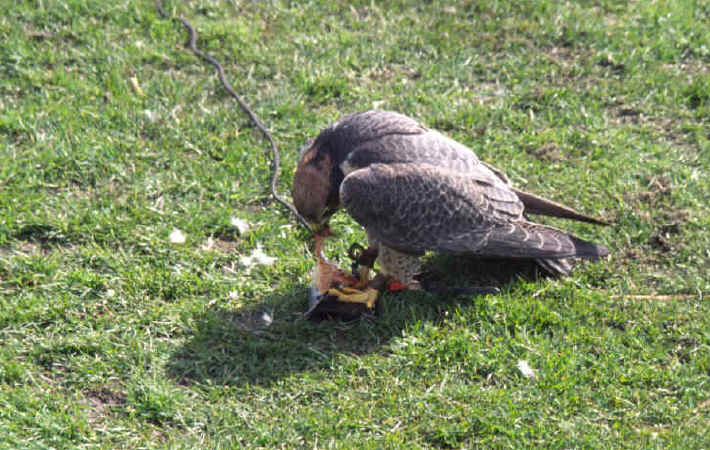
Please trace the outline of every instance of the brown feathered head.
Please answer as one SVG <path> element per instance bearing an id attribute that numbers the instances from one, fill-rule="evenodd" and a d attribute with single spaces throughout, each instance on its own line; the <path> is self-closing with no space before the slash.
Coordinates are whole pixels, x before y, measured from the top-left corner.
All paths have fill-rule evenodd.
<path id="1" fill-rule="evenodd" d="M 336 210 L 339 202 L 337 192 L 333 185 L 333 167 L 332 160 L 327 152 L 320 152 L 314 144 L 302 153 L 294 177 L 292 195 L 296 209 L 311 225 L 314 229 L 318 229 L 325 225 L 328 219 Z"/>

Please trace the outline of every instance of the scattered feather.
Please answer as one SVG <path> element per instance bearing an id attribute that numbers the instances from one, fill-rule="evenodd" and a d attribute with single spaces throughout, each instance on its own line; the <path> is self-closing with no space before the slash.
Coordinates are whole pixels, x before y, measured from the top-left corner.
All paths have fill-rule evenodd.
<path id="1" fill-rule="evenodd" d="M 145 109 L 143 112 L 146 119 L 152 123 L 155 123 L 157 120 L 157 116 L 155 113 L 148 109 Z"/>
<path id="2" fill-rule="evenodd" d="M 262 312 L 261 317 L 261 322 L 264 327 L 267 327 L 271 325 L 273 320 L 271 316 L 271 315 L 266 312 Z"/>
<path id="3" fill-rule="evenodd" d="M 129 79 L 135 93 L 139 96 L 144 96 L 144 93 L 140 85 L 137 77 L 134 76 Z"/>
<path id="4" fill-rule="evenodd" d="M 231 226 L 235 227 L 240 235 L 242 235 L 247 232 L 250 228 L 250 227 L 247 221 L 243 219 L 232 216 L 230 222 Z"/>
<path id="5" fill-rule="evenodd" d="M 526 360 L 519 360 L 517 366 L 523 376 L 529 378 L 535 378 L 535 373 L 533 369 L 531 368 Z"/>
<path id="6" fill-rule="evenodd" d="M 186 239 L 186 238 L 182 231 L 176 228 L 175 227 L 171 233 L 170 232 L 169 238 L 170 242 L 176 244 L 181 244 L 185 243 Z"/>
<path id="7" fill-rule="evenodd" d="M 259 335 L 267 328 L 271 325 L 273 321 L 272 317 L 269 313 L 262 311 L 254 311 L 254 312 L 246 314 L 236 319 L 236 324 L 245 331 Z"/>
<path id="8" fill-rule="evenodd" d="M 215 246 L 215 241 L 211 235 L 210 237 L 208 237 L 204 244 L 198 249 L 201 251 L 207 251 L 212 250 Z"/>
<path id="9" fill-rule="evenodd" d="M 253 259 L 259 263 L 265 265 L 271 265 L 276 261 L 276 257 L 271 257 L 267 255 L 262 251 L 260 247 L 257 247 L 254 251 L 252 255 Z"/>
<path id="10" fill-rule="evenodd" d="M 249 268 L 256 264 L 266 265 L 267 266 L 272 265 L 276 261 L 276 257 L 271 257 L 265 254 L 262 250 L 260 245 L 258 245 L 252 252 L 249 256 L 244 256 L 240 257 L 240 263 Z"/>
<path id="11" fill-rule="evenodd" d="M 170 114 L 174 121 L 179 125 L 180 123 L 180 121 L 177 115 L 180 110 L 182 109 L 180 105 L 177 105 L 176 107 L 171 110 Z"/>

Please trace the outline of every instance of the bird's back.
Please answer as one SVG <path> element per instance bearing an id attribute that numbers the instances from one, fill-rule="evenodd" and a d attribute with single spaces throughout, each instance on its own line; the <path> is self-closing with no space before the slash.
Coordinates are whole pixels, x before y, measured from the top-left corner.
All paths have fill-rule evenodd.
<path id="1" fill-rule="evenodd" d="M 480 161 L 472 150 L 460 143 L 443 135 L 437 131 L 425 128 L 413 119 L 398 113 L 374 110 L 343 117 L 320 135 L 318 140 L 331 147 L 336 154 L 339 148 L 342 153 L 335 161 L 344 162 L 350 170 L 366 167 L 373 164 L 428 164 L 458 172 L 475 174 L 478 179 L 484 179 L 492 184 L 505 184 L 505 181 Z"/>

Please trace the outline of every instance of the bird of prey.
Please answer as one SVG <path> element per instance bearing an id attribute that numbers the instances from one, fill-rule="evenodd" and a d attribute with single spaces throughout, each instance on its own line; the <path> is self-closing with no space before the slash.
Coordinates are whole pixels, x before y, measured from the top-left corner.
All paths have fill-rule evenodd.
<path id="1" fill-rule="evenodd" d="M 557 203 L 514 188 L 502 172 L 480 160 L 471 149 L 399 113 L 373 110 L 347 116 L 333 123 L 302 149 L 293 182 L 292 195 L 297 211 L 311 223 L 317 234 L 326 228 L 329 217 L 342 207 L 365 229 L 372 248 L 376 249 L 381 272 L 410 289 L 420 288 L 415 276 L 420 272 L 419 257 L 428 251 L 458 254 L 469 254 L 488 258 L 533 259 L 553 274 L 569 274 L 572 258 L 598 259 L 610 253 L 606 247 L 580 239 L 559 229 L 529 221 L 527 214 L 540 214 L 605 225 L 601 220 L 585 216 Z M 341 300 L 348 301 L 348 294 L 340 292 Z"/>

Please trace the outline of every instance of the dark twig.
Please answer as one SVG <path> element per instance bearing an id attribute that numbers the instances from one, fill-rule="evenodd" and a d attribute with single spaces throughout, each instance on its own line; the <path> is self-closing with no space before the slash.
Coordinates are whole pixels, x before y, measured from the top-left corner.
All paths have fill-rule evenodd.
<path id="1" fill-rule="evenodd" d="M 191 24 L 186 20 L 180 17 L 175 18 L 185 27 L 189 34 L 189 41 L 188 46 L 192 53 L 210 64 L 216 69 L 218 77 L 225 89 L 234 99 L 255 125 L 269 142 L 272 153 L 272 176 L 270 187 L 273 198 L 291 211 L 302 225 L 312 232 L 313 231 L 307 221 L 301 216 L 293 205 L 281 198 L 277 191 L 277 186 L 280 169 L 280 153 L 270 133 L 257 117 L 246 102 L 236 93 L 229 82 L 226 78 L 222 66 L 216 59 L 200 50 L 196 45 L 197 37 L 197 33 Z M 163 8 L 161 0 L 157 0 L 156 5 L 158 12 L 165 18 L 170 18 Z"/>

